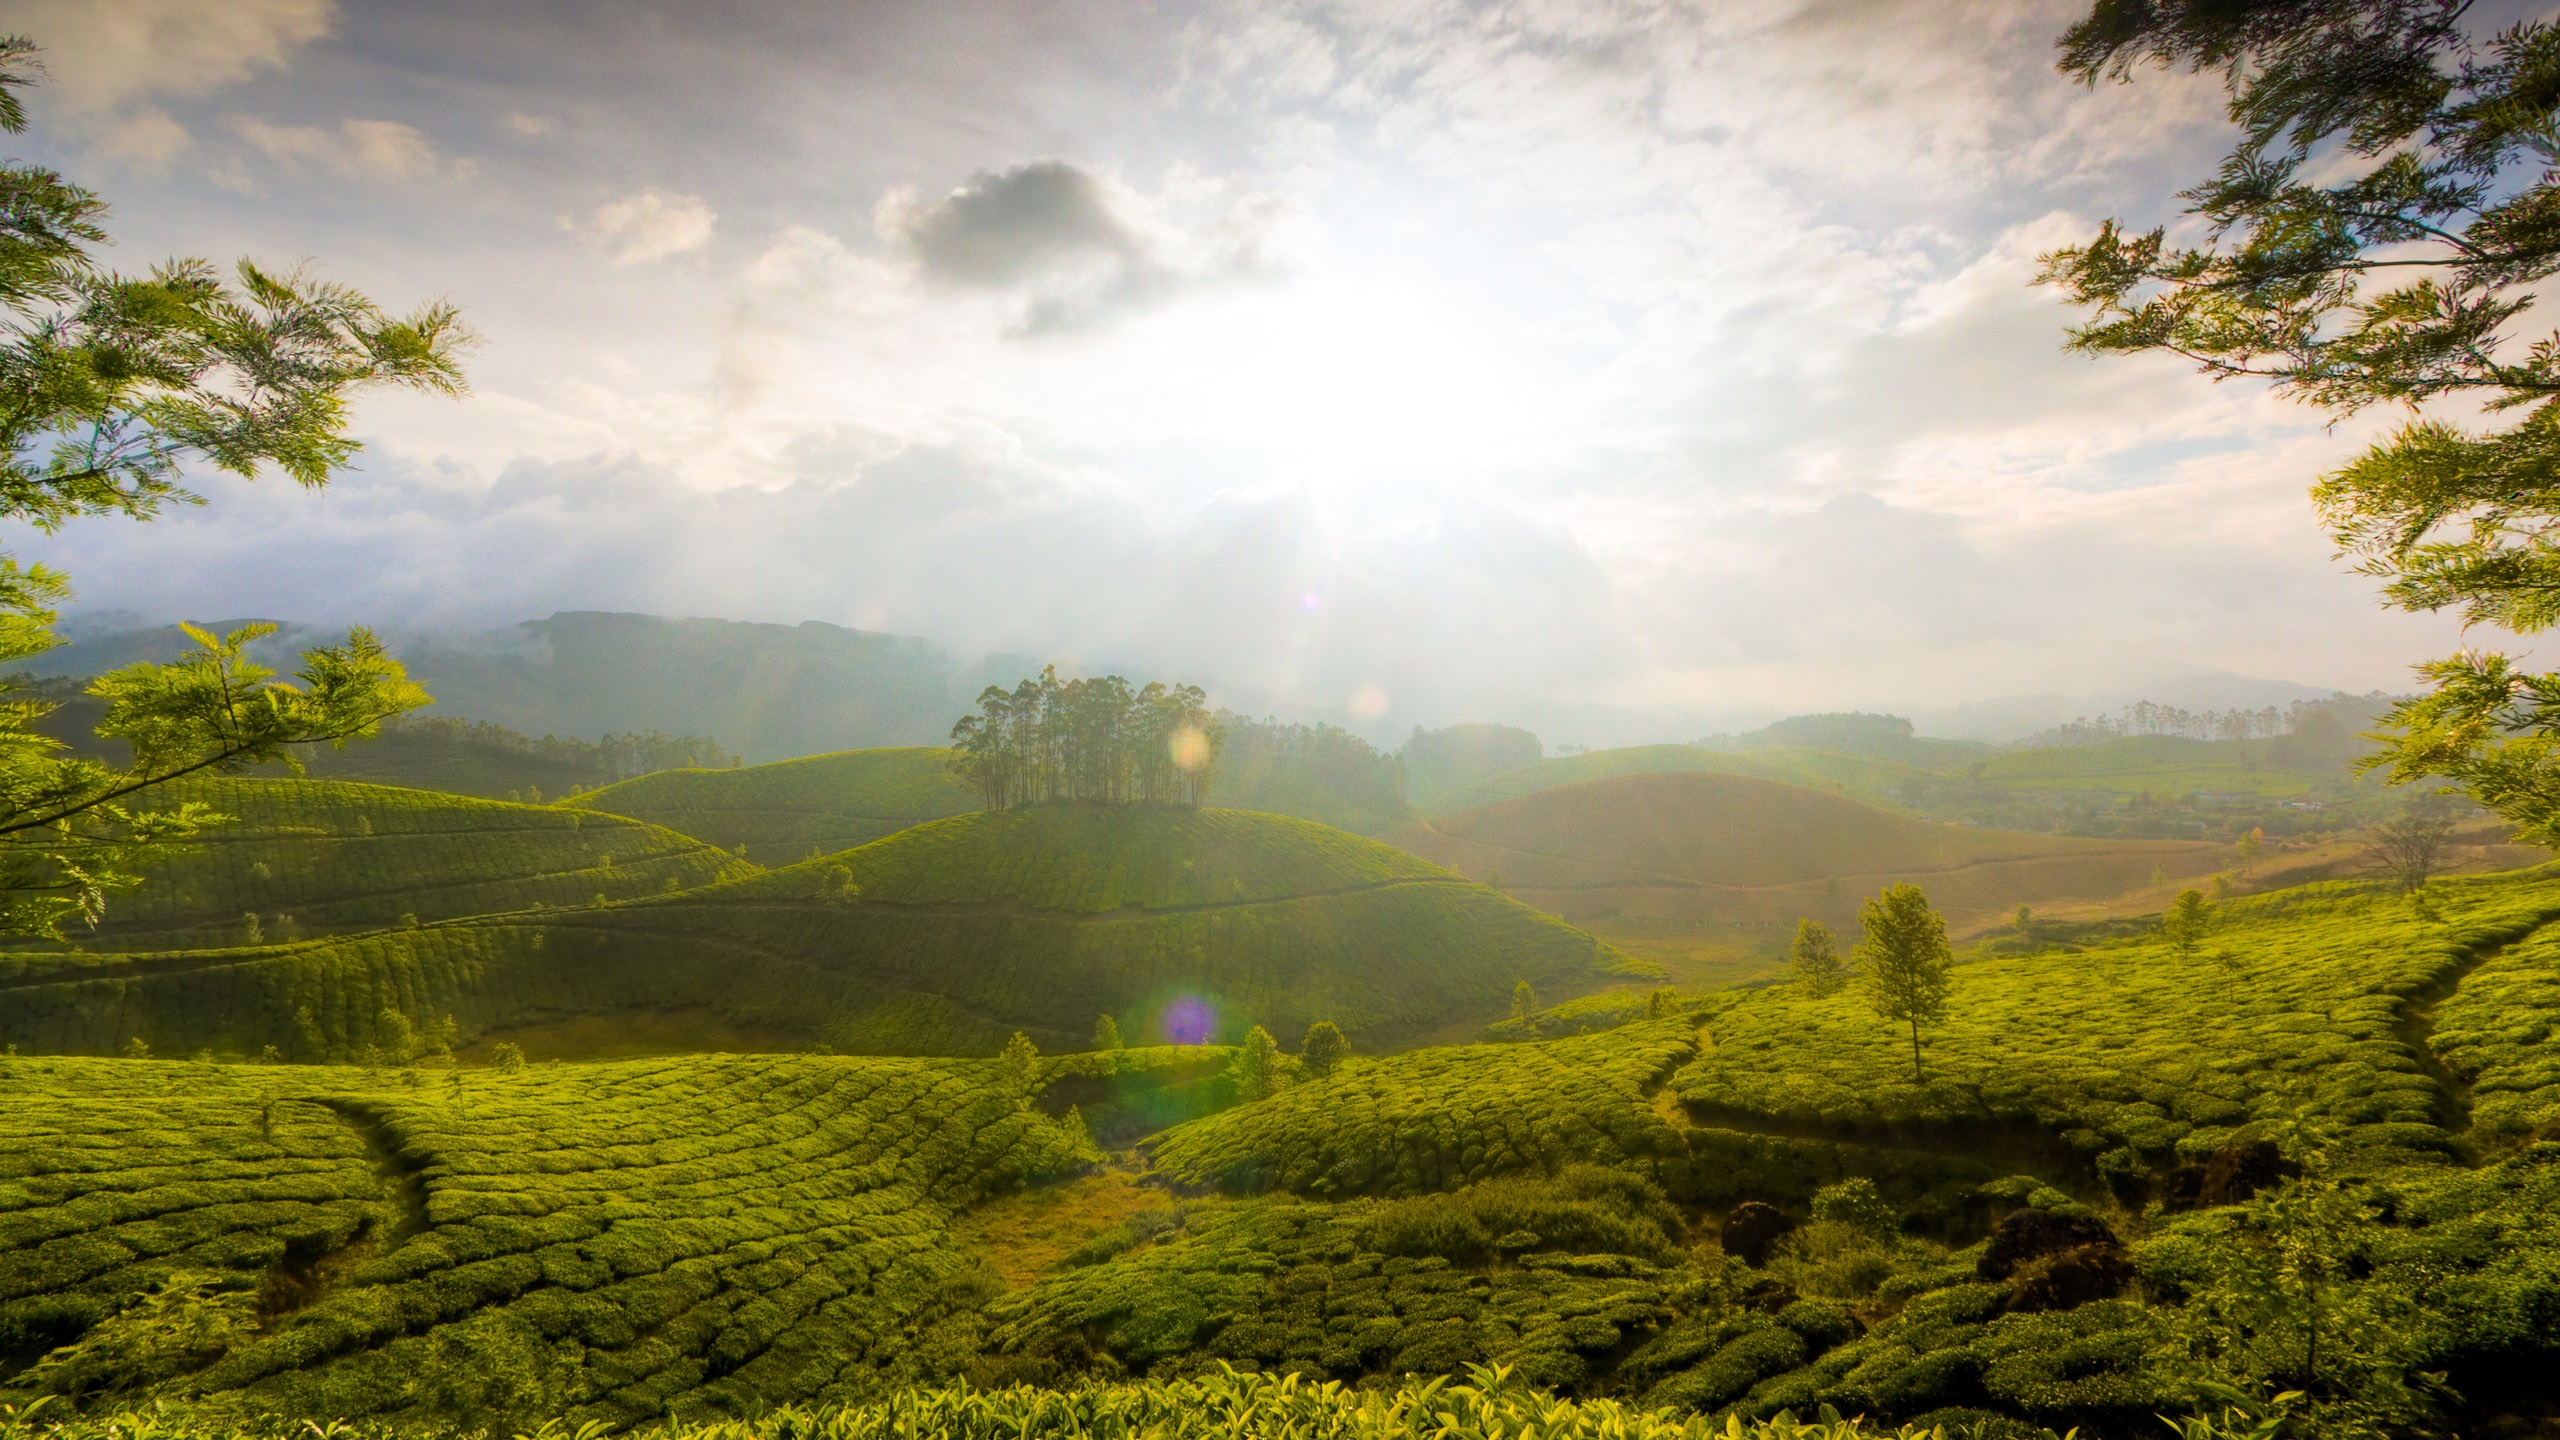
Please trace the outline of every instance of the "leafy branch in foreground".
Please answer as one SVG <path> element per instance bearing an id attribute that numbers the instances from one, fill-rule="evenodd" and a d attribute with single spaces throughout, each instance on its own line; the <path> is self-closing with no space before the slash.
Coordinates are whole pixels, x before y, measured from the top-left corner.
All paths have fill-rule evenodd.
<path id="1" fill-rule="evenodd" d="M 2527 339 L 2515 333 L 2560 265 L 2560 26 L 2543 18 L 2481 37 L 2466 0 L 2303 0 L 2279 5 L 2232 5 L 2193 0 L 2100 0 L 2061 40 L 2061 70 L 2091 85 L 2154 65 L 2222 74 L 2240 139 L 2215 177 L 2181 195 L 2206 236 L 2195 248 L 2170 244 L 2164 227 L 2136 234 L 2110 219 L 2089 242 L 2047 254 L 2040 278 L 2092 312 L 2069 341 L 2085 354 L 2172 352 L 2218 379 L 2257 378 L 2339 418 L 2378 402 L 2409 406 L 2411 419 L 2312 490 L 2331 536 L 2399 609 L 2459 611 L 2466 621 L 2530 634 L 2560 620 L 2560 334 Z M 2385 748 L 2368 763 L 2399 782 L 2448 777 L 2548 842 L 2560 783 L 2560 677 L 2518 674 L 2497 654 L 2460 654 L 2423 670 L 2437 688 L 2385 715 Z M 2448 399 L 2471 413 L 2525 412 L 2506 429 L 2467 428 L 2421 408 Z"/>
<path id="2" fill-rule="evenodd" d="M 148 521 L 170 502 L 199 503 L 181 482 L 189 463 L 250 478 L 269 465 L 316 489 L 359 448 L 347 431 L 349 397 L 368 386 L 393 385 L 455 395 L 464 388 L 458 357 L 471 338 L 448 303 L 393 317 L 351 289 L 242 262 L 232 282 L 204 260 L 170 260 L 139 279 L 100 268 L 89 251 L 108 242 L 103 201 L 47 168 L 0 161 L 0 516 L 52 532 L 73 519 L 112 515 Z M 289 757 L 289 746 L 343 743 L 428 700 L 368 631 L 304 655 L 295 685 L 246 659 L 245 647 L 274 628 L 255 625 L 219 639 L 190 629 L 199 652 L 172 666 L 136 665 L 98 679 L 90 691 L 108 707 L 99 733 L 131 744 L 133 763 L 121 768 L 69 757 L 32 727 L 53 707 L 23 690 L 0 686 L 0 932 L 59 934 L 67 920 L 97 920 L 108 892 L 134 882 L 125 868 L 141 849 L 185 838 L 220 818 L 195 805 L 154 812 L 136 803 L 153 786 L 181 776 Z M 0 556 L 0 663 L 49 650 L 57 606 L 71 591 L 60 573 Z M 23 89 L 38 69 L 32 41 L 0 36 L 0 131 L 24 129 Z"/>

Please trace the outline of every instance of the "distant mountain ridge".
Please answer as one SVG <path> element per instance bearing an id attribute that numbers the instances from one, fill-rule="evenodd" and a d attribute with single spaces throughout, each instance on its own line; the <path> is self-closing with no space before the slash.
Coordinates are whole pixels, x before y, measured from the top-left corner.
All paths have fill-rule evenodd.
<path id="1" fill-rule="evenodd" d="M 493 722 L 524 732 L 595 739 L 609 733 L 653 730 L 710 737 L 754 763 L 853 749 L 944 743 L 952 720 L 993 673 L 1021 663 L 1001 656 L 967 668 L 930 641 L 809 621 L 794 625 L 573 610 L 462 640 L 393 641 L 413 677 L 437 698 L 436 714 Z M 85 634 L 26 663 L 35 674 L 84 678 L 139 661 L 170 661 L 186 653 L 191 643 L 175 624 Z M 251 651 L 260 662 L 288 672 L 299 649 L 329 641 L 334 633 L 306 625 L 270 621 L 282 628 Z M 237 618 L 205 627 L 224 632 L 254 621 Z"/>

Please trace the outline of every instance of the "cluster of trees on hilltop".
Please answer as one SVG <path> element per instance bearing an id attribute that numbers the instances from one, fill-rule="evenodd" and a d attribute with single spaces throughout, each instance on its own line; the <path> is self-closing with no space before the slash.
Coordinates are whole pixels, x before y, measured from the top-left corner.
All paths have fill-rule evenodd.
<path id="1" fill-rule="evenodd" d="M 2118 738 L 2164 736 L 2207 741 L 2271 739 L 2292 735 L 2309 723 L 2343 709 L 2353 712 L 2358 722 L 2388 703 L 2388 698 L 2378 693 L 2363 697 L 2340 696 L 2324 700 L 2297 700 L 2284 707 L 2191 711 L 2176 706 L 2145 701 L 2122 707 L 2116 714 L 2082 717 L 2033 737 L 2025 744 L 2055 746 L 2095 744 Z"/>
<path id="2" fill-rule="evenodd" d="M 1256 721 L 1221 710 L 1216 718 L 1220 739 L 1217 764 L 1222 805 L 1295 815 L 1367 834 L 1390 827 L 1405 817 L 1408 776 L 1406 757 L 1382 753 L 1361 737 L 1330 724 L 1305 725 L 1268 718 Z"/>
<path id="3" fill-rule="evenodd" d="M 1207 799 L 1222 739 L 1222 727 L 1206 708 L 1201 688 L 1152 682 L 1136 690 L 1120 675 L 1060 681 L 1053 666 L 1009 691 L 990 685 L 978 696 L 979 712 L 962 717 L 951 729 L 955 771 L 977 790 L 988 807 L 999 809 L 1057 799 L 1104 802 L 1202 805 Z"/>

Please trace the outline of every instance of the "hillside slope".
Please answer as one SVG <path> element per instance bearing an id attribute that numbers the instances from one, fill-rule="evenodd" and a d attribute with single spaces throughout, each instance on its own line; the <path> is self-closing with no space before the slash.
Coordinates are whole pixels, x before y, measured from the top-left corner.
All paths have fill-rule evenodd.
<path id="1" fill-rule="evenodd" d="M 141 887 L 112 896 L 96 942 L 134 951 L 239 944 L 252 937 L 272 939 L 523 909 L 537 905 L 570 906 L 661 894 L 752 875 L 756 868 L 689 837 L 629 819 L 352 782 L 219 778 L 171 786 L 162 803 L 197 801 L 233 818 L 181 852 L 149 858 Z"/>
<path id="2" fill-rule="evenodd" d="M 1959 926 L 2004 917 L 2016 904 L 2110 897 L 2148 884 L 2156 868 L 2174 880 L 2210 872 L 2222 862 L 2218 846 L 2174 841 L 2095 841 L 1970 828 L 1914 819 L 1818 790 L 1729 773 L 1654 773 L 1585 781 L 1535 791 L 1516 799 L 1423 821 L 1391 833 L 1392 842 L 1474 878 L 1493 879 L 1545 910 L 1570 914 L 1608 910 L 1689 921 L 1788 923 L 1805 914 L 1837 924 L 1854 918 L 1858 900 L 1896 881 L 1917 881 Z"/>
<path id="3" fill-rule="evenodd" d="M 1051 1049 L 1083 1044 L 1105 1012 L 1131 1037 L 1234 1038 L 1257 1022 L 1292 1038 L 1323 1018 L 1372 1043 L 1499 1016 L 1519 979 L 1555 994 L 1588 987 L 1626 958 L 1591 937 L 1396 849 L 1309 822 L 1249 812 L 1057 805 L 942 819 L 832 857 L 667 898 L 564 911 L 527 911 L 291 946 L 147 956 L 39 955 L 0 958 L 0 1040 L 47 1052 L 112 1053 L 138 1038 L 162 1053 L 278 1050 L 297 1059 L 344 1055 L 378 1040 L 386 1007 L 413 1018 L 452 1015 L 463 1039 L 614 1012 L 688 1010 L 869 1054 L 990 1054 L 1017 1028 Z"/>
<path id="4" fill-rule="evenodd" d="M 901 747 L 850 751 L 735 769 L 662 770 L 580 795 L 565 804 L 579 810 L 619 815 L 663 826 L 766 864 L 779 864 L 862 845 L 920 823 L 976 810 L 981 802 L 947 767 L 950 750 L 933 747 Z"/>
<path id="5" fill-rule="evenodd" d="M 1671 1408 L 1657 1435 L 1750 1434 L 1749 1420 L 1832 1410 L 1988 1434 L 2134 1436 L 2293 1381 L 2317 1337 L 2327 1389 L 2286 1399 L 2307 1434 L 2545 1434 L 2560 1325 L 2560 1083 L 2545 1054 L 2560 1013 L 2560 868 L 2442 882 L 2420 903 L 2375 886 L 2324 885 L 2224 903 L 2190 952 L 2155 940 L 1964 963 L 1917 1075 L 1909 1042 L 1856 996 L 1732 991 L 1592 1035 L 1351 1055 L 1322 1076 L 1291 1067 L 1251 1099 L 1224 1049 L 1194 1046 L 986 1061 L 752 1056 L 437 1072 L 0 1055 L 0 1404 L 77 1408 L 90 1435 L 220 1433 L 242 1413 L 538 1434 L 545 1418 L 613 1424 L 777 1408 L 719 1432 L 736 1439 L 845 1429 L 780 1407 L 962 1380 L 1016 1408 L 970 1433 L 1029 1433 L 1035 1405 L 1072 1433 L 1136 1433 L 1075 1386 L 1258 1369 L 1318 1395 L 1496 1364 L 1504 1382 Z M 1116 925 L 1240 883 L 1249 897 L 1329 878 L 1394 889 L 1430 872 L 1346 841 L 1278 857 L 1230 819 L 1121 827 L 1062 811 L 938 822 L 932 845 L 883 845 L 725 888 L 767 904 L 853 874 L 919 912 L 964 898 Z M 998 870 L 999 884 L 954 892 L 951 874 L 1022 857 L 1025 837 L 1112 853 Z M 2320 1277 L 2320 1307 L 2267 1303 L 2269 1257 L 2292 1254 Z M 1222 1434 L 1278 1433 L 1274 1411 L 1209 1410 Z M 911 1409 L 898 1423 L 921 1435 L 951 1428 Z M 1146 1139 L 1106 1158 L 1093 1135 Z"/>
<path id="6" fill-rule="evenodd" d="M 1430 807 L 1434 814 L 1453 814 L 1560 787 L 1595 780 L 1654 774 L 1693 773 L 1740 775 L 1873 798 L 1883 798 L 1892 787 L 1935 772 L 1900 761 L 1847 753 L 1784 747 L 1735 752 L 1682 744 L 1661 744 L 1595 751 L 1547 759 L 1488 776 L 1445 794 Z"/>

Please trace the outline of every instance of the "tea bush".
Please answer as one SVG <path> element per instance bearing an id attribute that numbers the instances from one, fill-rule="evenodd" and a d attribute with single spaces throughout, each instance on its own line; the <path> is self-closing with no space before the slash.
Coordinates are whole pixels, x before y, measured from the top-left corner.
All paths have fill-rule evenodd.
<path id="1" fill-rule="evenodd" d="M 2247 1127 L 2305 1120 L 2338 1132 L 2338 1143 L 2370 1168 L 2447 1153 L 2446 1098 L 2422 1056 L 2398 1031 L 2418 995 L 2490 952 L 2560 917 L 2560 876 L 2547 871 L 2441 883 L 2427 909 L 2370 887 L 2323 885 L 2225 905 L 2219 929 L 2193 958 L 2155 941 L 2073 954 L 1996 957 L 1958 968 L 1946 1025 L 1928 1034 L 1929 1080 L 1915 1086 L 1894 1039 L 1853 994 L 1820 1001 L 1766 990 L 1714 1020 L 1711 1043 L 1671 1082 L 1680 1097 L 1706 1123 L 1959 1145 L 2019 1126 L 2053 1136 L 2087 1161 L 2111 1152 L 2152 1166 L 2203 1156 Z M 2214 957 L 2222 949 L 2240 957 L 2236 975 Z"/>
<path id="2" fill-rule="evenodd" d="M 1267 1201 L 1186 1206 L 1180 1230 L 1106 1264 L 1067 1270 L 993 1304 L 988 1370 L 1051 1381 L 1090 1368 L 1157 1375 L 1202 1373 L 1226 1361 L 1331 1377 L 1455 1372 L 1478 1360 L 1507 1364 L 1537 1384 L 1577 1385 L 1615 1349 L 1673 1319 L 1682 1290 L 1676 1216 L 1639 1182 L 1603 1172 L 1571 1171 L 1553 1180 L 1503 1180 L 1445 1197 L 1323 1205 Z"/>
<path id="3" fill-rule="evenodd" d="M 170 1392 L 307 1416 L 648 1419 L 677 1406 L 749 1406 L 860 1393 L 899 1377 L 931 1378 L 933 1325 L 1001 1288 L 949 1239 L 950 1218 L 978 1198 L 1099 1159 L 1081 1133 L 1041 1115 L 1021 1087 L 988 1062 L 705 1058 L 446 1075 L 409 1084 L 356 1072 L 64 1060 L 11 1062 L 0 1219 L 8 1239 L 0 1292 L 21 1358 L 51 1343 L 70 1346 L 5 1386 L 94 1379 L 121 1340 L 107 1319 L 189 1286 L 240 1296 L 241 1321 Z"/>
<path id="4" fill-rule="evenodd" d="M 578 816 L 540 807 L 349 782 L 215 778 L 175 786 L 170 801 L 195 801 L 235 818 L 180 852 L 152 859 L 139 888 L 112 898 L 102 935 L 116 948 L 155 950 L 240 945 L 285 938 L 288 925 L 310 934 L 386 925 L 406 914 L 431 920 L 526 908 L 653 895 L 751 876 L 756 868 L 681 834 L 611 815 Z M 244 935 L 247 915 L 260 915 L 261 937 Z"/>
<path id="5" fill-rule="evenodd" d="M 1648 1095 L 1672 1070 L 1697 1052 L 1696 1031 L 1686 1019 L 1671 1019 L 1555 1041 L 1438 1047 L 1346 1064 L 1330 1078 L 1296 1085 L 1269 1099 L 1192 1122 L 1169 1132 L 1152 1151 L 1158 1170 L 1177 1183 L 1240 1193 L 1277 1189 L 1310 1196 L 1417 1195 L 1513 1172 L 1551 1173 L 1576 1162 L 1623 1165 L 1680 1189 L 1688 1154 L 1682 1135 L 1650 1106 Z"/>
<path id="6" fill-rule="evenodd" d="M 1241 1436 L 1286 1436 L 1296 1440 L 1484 1440 L 1533 1435 L 1550 1440 L 1970 1440 L 1980 1426 L 1891 1427 L 1829 1415 L 1800 1423 L 1793 1416 L 1729 1427 L 1682 1409 L 1644 1409 L 1609 1399 L 1572 1401 L 1527 1386 L 1499 1367 L 1477 1366 L 1464 1375 L 1410 1380 L 1394 1388 L 1357 1389 L 1285 1375 L 1230 1370 L 1164 1382 L 1090 1386 L 1071 1390 L 950 1388 L 901 1390 L 869 1403 L 817 1409 L 777 1408 L 749 1418 L 692 1420 L 666 1427 L 667 1440 L 1012 1440 L 1032 1435 L 1060 1440 L 1228 1440 Z M 92 1419 L 0 1418 L 0 1440 L 297 1440 L 307 1432 L 279 1417 L 200 1417 L 154 1411 Z M 2189 1440 L 2220 1440 L 2248 1433 L 2236 1412 L 2227 1428 L 2207 1419 L 2181 1433 Z M 571 1428 L 551 1423 L 527 1440 L 570 1440 Z M 353 1440 L 373 1440 L 369 1426 L 329 1431 Z M 2002 1440 L 2052 1440 L 2035 1432 L 2009 1429 Z"/>
<path id="7" fill-rule="evenodd" d="M 591 791 L 561 803 L 566 808 L 624 816 L 674 830 L 767 865 L 785 864 L 866 844 L 919 823 L 974 811 L 981 802 L 949 769 L 950 750 L 936 747 L 901 747 L 858 750 L 729 769 L 680 769 L 659 771 Z"/>
<path id="8" fill-rule="evenodd" d="M 1098 1013 L 1123 1016 L 1133 1039 L 1207 1039 L 1162 1028 L 1165 1006 L 1188 998 L 1194 1026 L 1233 1040 L 1257 1023 L 1292 1037 L 1324 1018 L 1354 1036 L 1395 1036 L 1498 1010 L 1514 979 L 1578 981 L 1623 958 L 1587 935 L 1379 844 L 1306 822 L 1245 812 L 1051 806 L 938 821 L 836 857 L 661 899 L 506 915 L 263 949 L 136 957 L 66 954 L 0 956 L 0 1041 L 53 1052 L 115 1053 L 137 1037 L 164 1055 L 204 1048 L 254 1055 L 265 1044 L 306 1060 L 348 1054 L 383 1009 L 454 1016 L 464 1042 L 489 1029 L 627 1008 L 710 1007 L 731 1020 L 806 1034 L 847 1052 L 990 1054 L 1018 1029 L 1051 1051 L 1082 1048 Z"/>

